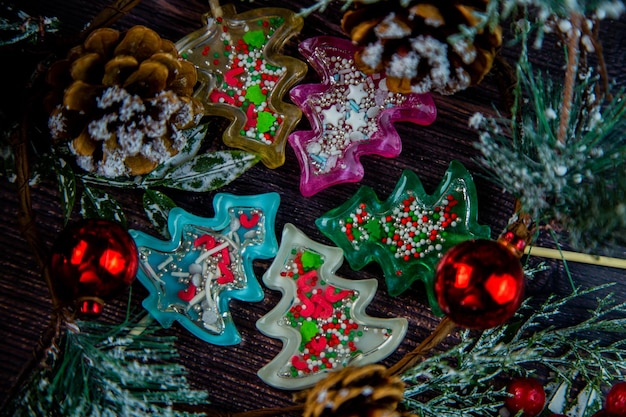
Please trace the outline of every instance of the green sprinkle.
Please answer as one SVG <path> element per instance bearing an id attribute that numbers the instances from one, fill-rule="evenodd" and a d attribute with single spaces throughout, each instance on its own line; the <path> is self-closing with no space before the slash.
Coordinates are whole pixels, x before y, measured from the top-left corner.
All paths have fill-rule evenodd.
<path id="1" fill-rule="evenodd" d="M 377 240 L 380 239 L 382 231 L 380 227 L 380 223 L 375 219 L 369 219 L 363 227 L 367 230 L 371 237 Z"/>
<path id="2" fill-rule="evenodd" d="M 306 251 L 302 253 L 302 259 L 301 257 L 302 264 L 305 269 L 318 269 L 323 263 L 321 255 L 311 251 Z"/>
<path id="3" fill-rule="evenodd" d="M 265 43 L 265 33 L 261 30 L 255 30 L 244 33 L 243 39 L 245 43 L 252 47 L 258 48 L 262 47 Z"/>
<path id="4" fill-rule="evenodd" d="M 306 321 L 302 323 L 300 330 L 300 332 L 302 337 L 303 343 L 307 343 L 308 342 L 317 334 L 319 330 L 317 325 L 316 322 L 310 321 Z"/>
<path id="5" fill-rule="evenodd" d="M 251 102 L 258 106 L 266 100 L 266 95 L 263 94 L 259 85 L 253 85 L 248 88 L 245 95 L 245 98 Z"/>

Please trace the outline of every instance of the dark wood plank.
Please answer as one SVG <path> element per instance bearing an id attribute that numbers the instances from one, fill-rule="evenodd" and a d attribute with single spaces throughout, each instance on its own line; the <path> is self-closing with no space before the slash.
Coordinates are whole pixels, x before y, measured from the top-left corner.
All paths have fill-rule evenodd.
<path id="1" fill-rule="evenodd" d="M 285 223 L 294 223 L 312 238 L 324 243 L 331 243 L 315 228 L 314 219 L 346 200 L 362 185 L 370 185 L 382 199 L 390 193 L 403 169 L 412 169 L 419 175 L 428 192 L 438 184 L 452 158 L 461 161 L 474 175 L 478 190 L 481 223 L 490 225 L 495 236 L 503 229 L 513 209 L 513 199 L 482 176 L 474 160 L 476 133 L 468 128 L 467 120 L 476 110 L 491 114 L 500 97 L 494 77 L 490 75 L 483 84 L 453 96 L 435 96 L 439 118 L 429 127 L 418 127 L 405 123 L 396 124 L 404 143 L 402 154 L 393 160 L 371 155 L 362 159 L 367 173 L 360 183 L 335 186 L 307 199 L 299 194 L 299 168 L 293 151 L 288 147 L 285 165 L 272 171 L 259 164 L 234 182 L 218 191 L 242 194 L 275 191 L 282 196 L 276 225 L 278 237 Z M 258 303 L 232 302 L 231 311 L 243 337 L 241 345 L 229 347 L 215 346 L 202 342 L 177 326 L 163 332 L 179 336 L 180 361 L 189 367 L 192 385 L 209 392 L 211 401 L 217 406 L 233 412 L 258 408 L 291 405 L 291 393 L 270 388 L 256 376 L 256 372 L 281 350 L 281 342 L 261 335 L 255 328 L 255 322 L 281 299 L 277 292 L 265 289 L 265 299 Z M 4 341 L 0 350 L 0 398 L 4 396 L 27 361 L 50 315 L 50 305 L 46 287 L 29 247 L 22 237 L 15 221 L 18 204 L 15 186 L 4 180 L 0 182 L 0 268 L 0 340 Z M 399 350 L 384 361 L 391 365 L 426 337 L 439 320 L 431 314 L 419 283 L 398 298 L 388 297 L 379 266 L 371 265 L 360 271 L 353 271 L 345 263 L 337 274 L 353 279 L 374 278 L 381 280 L 379 292 L 368 310 L 370 314 L 383 317 L 403 316 L 410 321 L 410 330 Z M 153 28 L 164 37 L 175 41 L 201 25 L 201 16 L 209 9 L 205 1 L 154 0 L 143 2 L 113 26 L 123 30 L 139 23 Z M 90 1 L 70 0 L 59 2 L 29 0 L 19 5 L 33 15 L 58 16 L 66 33 L 75 35 L 108 2 L 101 0 Z M 63 228 L 55 182 L 43 177 L 32 189 L 32 198 L 39 236 L 48 249 Z M 610 75 L 621 85 L 626 85 L 624 36 L 626 20 L 604 22 L 602 36 Z M 297 45 L 302 40 L 322 34 L 344 36 L 339 28 L 340 4 L 335 2 L 327 11 L 306 17 L 303 31 L 289 41 L 284 49 L 286 55 L 299 56 Z M 578 285 L 589 286 L 605 282 L 618 282 L 614 290 L 623 299 L 626 295 L 626 287 L 621 270 L 571 264 L 573 279 Z M 552 269 L 528 285 L 528 295 L 540 295 L 549 292 L 565 293 L 569 291 L 569 281 L 561 262 L 549 261 Z M 167 194 L 180 206 L 198 215 L 211 217 L 213 193 L 194 194 L 167 190 Z M 141 208 L 141 191 L 110 191 L 124 204 L 131 228 L 150 230 Z M 556 72 L 563 66 L 558 46 L 546 45 L 543 50 L 533 51 L 533 62 Z M 298 6 L 286 0 L 260 0 L 236 3 L 238 11 L 271 5 L 298 10 Z M 9 62 L 18 74 L 29 74 L 33 60 L 19 58 L 29 51 L 15 51 Z M 121 297 L 108 305 L 105 320 L 120 320 L 125 310 L 125 298 Z M 134 303 L 138 306 L 147 292 L 138 282 L 134 286 Z M 269 265 L 268 261 L 257 261 L 254 268 L 259 278 Z M 304 82 L 317 82 L 317 76 L 311 69 Z M 619 248 L 611 255 L 626 258 L 626 250 Z M 504 50 L 508 59 L 515 59 L 513 51 Z M 572 318 L 564 313 L 564 321 Z"/>

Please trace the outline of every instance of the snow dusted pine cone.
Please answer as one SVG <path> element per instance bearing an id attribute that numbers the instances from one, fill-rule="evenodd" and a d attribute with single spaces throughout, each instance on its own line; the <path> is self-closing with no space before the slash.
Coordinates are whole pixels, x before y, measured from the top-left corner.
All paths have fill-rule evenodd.
<path id="1" fill-rule="evenodd" d="M 356 44 L 365 47 L 355 55 L 355 61 L 360 70 L 368 74 L 386 71 L 389 90 L 404 93 L 412 92 L 421 93 L 432 91 L 442 94 L 451 94 L 476 84 L 490 71 L 495 56 L 502 42 L 501 27 L 491 27 L 478 17 L 485 14 L 489 0 L 413 0 L 403 7 L 400 0 L 392 0 L 383 2 L 359 3 L 343 15 L 342 28 Z M 475 32 L 473 37 L 468 34 Z"/>
<path id="2" fill-rule="evenodd" d="M 416 417 L 415 415 L 397 410 L 398 404 L 402 400 L 404 392 L 404 384 L 399 377 L 388 375 L 384 366 L 375 364 L 360 367 L 348 366 L 337 372 L 331 373 L 309 390 L 302 393 L 306 396 L 303 417 Z"/>
<path id="3" fill-rule="evenodd" d="M 47 81 L 54 89 L 48 99 L 48 106 L 52 106 L 49 127 L 55 144 L 68 143 L 70 151 L 76 156 L 77 164 L 86 171 L 107 177 L 143 175 L 178 153 L 187 142 L 181 131 L 198 124 L 203 114 L 202 103 L 191 97 L 197 80 L 197 73 L 193 64 L 179 59 L 175 45 L 170 41 L 162 39 L 155 31 L 143 26 L 134 26 L 124 34 L 109 28 L 98 29 L 88 36 L 83 44 L 72 49 L 66 58 L 53 64 L 47 75 Z"/>

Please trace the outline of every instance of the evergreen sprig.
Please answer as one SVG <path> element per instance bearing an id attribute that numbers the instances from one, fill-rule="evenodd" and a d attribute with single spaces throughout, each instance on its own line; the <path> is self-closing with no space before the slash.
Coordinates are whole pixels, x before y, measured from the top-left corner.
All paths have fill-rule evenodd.
<path id="1" fill-rule="evenodd" d="M 1 3 L 0 8 L 2 9 L 0 17 L 0 47 L 17 44 L 23 42 L 28 42 L 35 43 L 47 33 L 54 33 L 58 31 L 60 23 L 57 17 L 46 17 L 42 16 L 34 17 L 21 10 L 16 10 L 12 7 Z"/>
<path id="2" fill-rule="evenodd" d="M 549 224 L 568 231 L 568 239 L 573 246 L 582 250 L 614 244 L 623 244 L 626 230 L 626 182 L 623 177 L 626 170 L 626 139 L 623 135 L 626 124 L 626 104 L 624 91 L 618 92 L 613 99 L 605 103 L 596 103 L 594 79 L 590 76 L 576 87 L 570 113 L 577 115 L 570 118 L 566 145 L 558 141 L 557 136 L 560 121 L 558 115 L 562 98 L 562 87 L 539 72 L 533 72 L 529 63 L 521 63 L 520 79 L 525 103 L 522 107 L 520 121 L 498 117 L 474 116 L 469 122 L 480 131 L 479 140 L 475 145 L 481 154 L 477 161 L 485 168 L 489 177 L 519 200 L 523 211 L 531 215 L 536 222 Z"/>
<path id="3" fill-rule="evenodd" d="M 175 404 L 207 404 L 207 393 L 191 388 L 186 378 L 187 369 L 175 362 L 178 356 L 174 337 L 155 335 L 158 326 L 136 321 L 113 325 L 84 321 L 69 326 L 62 339 L 58 353 L 49 357 L 48 363 L 33 374 L 28 384 L 23 387 L 5 412 L 6 416 L 61 416 L 65 417 L 102 416 L 114 416 L 143 417 L 153 416 L 174 417 L 188 417 L 201 415 L 175 410 Z"/>
<path id="4" fill-rule="evenodd" d="M 494 416 L 503 405 L 507 380 L 517 376 L 542 376 L 549 379 L 546 389 L 552 400 L 551 412 L 564 413 L 575 406 L 581 408 L 580 401 L 569 401 L 555 397 L 572 393 L 567 391 L 582 387 L 585 395 L 594 392 L 595 403 L 586 405 L 578 416 L 589 417 L 599 409 L 602 388 L 611 384 L 626 374 L 626 343 L 620 334 L 626 333 L 626 303 L 618 303 L 611 294 L 597 298 L 596 306 L 589 311 L 587 317 L 576 323 L 562 327 L 552 325 L 552 319 L 585 296 L 607 289 L 609 284 L 575 292 L 563 298 L 553 295 L 538 306 L 532 306 L 532 300 L 527 300 L 510 323 L 478 333 L 468 330 L 460 331 L 460 341 L 447 350 L 433 354 L 402 375 L 408 386 L 405 392 L 406 407 L 421 416 Z M 598 342 L 602 333 L 606 340 L 618 339 L 605 344 Z"/>

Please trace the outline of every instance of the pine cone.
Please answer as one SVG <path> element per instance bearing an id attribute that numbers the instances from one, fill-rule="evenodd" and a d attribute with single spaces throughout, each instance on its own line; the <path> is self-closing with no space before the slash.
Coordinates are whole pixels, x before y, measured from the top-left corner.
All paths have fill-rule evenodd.
<path id="1" fill-rule="evenodd" d="M 413 0 L 406 6 L 402 6 L 400 0 L 393 0 L 366 4 L 360 3 L 343 15 L 342 28 L 356 44 L 364 46 L 355 56 L 355 61 L 360 70 L 368 74 L 386 71 L 388 88 L 392 91 L 404 93 L 412 92 L 421 93 L 432 91 L 444 94 L 451 94 L 479 83 L 490 70 L 495 56 L 502 42 L 501 28 L 482 24 L 476 14 L 486 12 L 488 0 Z M 472 39 L 464 34 L 463 28 L 477 31 Z"/>
<path id="2" fill-rule="evenodd" d="M 388 375 L 384 366 L 375 364 L 358 367 L 349 366 L 329 375 L 303 394 L 305 398 L 303 417 L 416 417 L 415 415 L 397 410 L 397 406 L 404 396 L 404 383 L 397 377 Z"/>
<path id="3" fill-rule="evenodd" d="M 146 174 L 179 152 L 187 142 L 181 130 L 197 125 L 204 111 L 201 102 L 191 97 L 197 80 L 197 73 L 193 64 L 179 59 L 175 45 L 144 26 L 134 26 L 124 34 L 109 28 L 98 29 L 88 36 L 83 44 L 72 49 L 65 59 L 55 62 L 48 71 L 47 80 L 53 89 L 46 102 L 50 111 L 49 126 L 55 144 L 69 143 L 69 149 L 77 158 L 77 164 L 86 171 L 109 177 Z"/>

